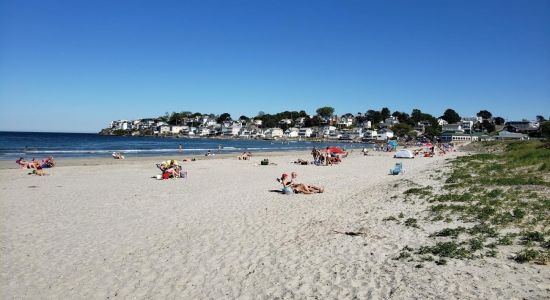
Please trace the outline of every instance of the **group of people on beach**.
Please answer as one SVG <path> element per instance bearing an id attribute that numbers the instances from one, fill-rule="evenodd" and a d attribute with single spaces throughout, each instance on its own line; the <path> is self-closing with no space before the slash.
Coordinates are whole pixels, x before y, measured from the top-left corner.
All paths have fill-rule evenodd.
<path id="1" fill-rule="evenodd" d="M 327 148 L 323 150 L 318 150 L 320 149 L 313 148 L 311 153 L 313 157 L 313 164 L 317 165 L 318 166 L 331 166 L 338 163 L 342 162 L 342 158 L 343 158 L 347 157 L 348 153 L 349 152 L 344 152 L 338 153 L 331 151 L 331 147 L 327 147 Z"/>
<path id="2" fill-rule="evenodd" d="M 250 152 L 243 152 L 242 154 L 238 156 L 238 159 L 241 160 L 250 160 L 251 156 L 252 158 L 252 153 Z"/>
<path id="3" fill-rule="evenodd" d="M 34 158 L 30 161 L 25 160 L 22 156 L 17 161 L 16 159 L 16 164 L 18 164 L 21 169 L 30 169 L 33 171 L 30 174 L 41 176 L 47 175 L 47 173 L 43 169 L 55 167 L 56 163 L 53 157 L 54 156 L 48 156 L 47 158 L 42 160 L 38 160 Z"/>
<path id="4" fill-rule="evenodd" d="M 162 172 L 161 175 L 157 175 L 157 179 L 162 179 L 164 180 L 174 178 L 185 178 L 187 174 L 179 164 L 177 160 L 170 160 L 166 161 L 163 161 L 158 164 L 157 163 L 157 168 Z"/>

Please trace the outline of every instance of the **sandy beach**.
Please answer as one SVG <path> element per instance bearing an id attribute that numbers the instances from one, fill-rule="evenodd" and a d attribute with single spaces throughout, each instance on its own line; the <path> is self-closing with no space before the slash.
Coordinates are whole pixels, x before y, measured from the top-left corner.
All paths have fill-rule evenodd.
<path id="1" fill-rule="evenodd" d="M 395 177 L 387 174 L 396 161 L 390 153 L 375 153 L 369 156 L 354 152 L 339 165 L 324 167 L 290 164 L 297 158 L 311 159 L 308 152 L 284 153 L 259 154 L 248 161 L 237 160 L 234 155 L 182 163 L 189 174 L 187 179 L 159 180 L 151 178 L 159 173 L 154 165 L 160 158 L 132 158 L 122 161 L 102 159 L 61 161 L 43 177 L 27 175 L 27 171 L 16 169 L 14 162 L 0 164 L 1 215 L 0 234 L 0 294 L 2 299 L 174 299 L 276 299 L 546 299 L 550 298 L 550 267 L 542 265 L 516 263 L 504 255 L 473 260 L 450 259 L 446 266 L 394 260 L 404 246 L 417 247 L 428 241 L 430 233 L 438 229 L 420 220 L 426 207 L 419 203 L 404 202 L 400 196 L 410 182 L 437 185 L 432 172 L 442 169 L 457 153 L 431 158 L 417 158 L 403 161 L 406 172 Z M 312 195 L 283 195 L 273 191 L 280 188 L 275 178 L 292 171 L 299 172 L 298 181 L 325 186 L 325 193 Z M 404 227 L 382 219 L 402 213 L 407 217 L 418 217 L 420 228 Z M 260 166 L 258 162 L 266 156 L 276 165 Z M 361 233 L 357 236 L 345 235 L 345 231 Z"/>

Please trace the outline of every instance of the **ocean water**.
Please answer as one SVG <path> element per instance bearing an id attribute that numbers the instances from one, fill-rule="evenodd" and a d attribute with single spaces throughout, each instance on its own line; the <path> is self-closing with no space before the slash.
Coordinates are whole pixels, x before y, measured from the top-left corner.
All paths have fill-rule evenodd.
<path id="1" fill-rule="evenodd" d="M 346 149 L 361 148 L 367 146 L 366 144 L 356 144 L 332 142 L 316 142 L 294 141 L 289 142 L 256 140 L 197 138 L 169 138 L 147 137 L 104 136 L 96 134 L 68 133 L 5 132 L 4 132 L 0 132 L 0 160 L 14 160 L 20 157 L 27 159 L 37 158 L 42 159 L 50 155 L 60 158 L 111 157 L 112 151 L 122 152 L 126 157 L 139 156 L 154 156 L 179 154 L 179 144 L 182 144 L 184 155 L 204 155 L 209 149 L 214 153 L 218 153 L 218 146 L 222 146 L 221 153 L 236 153 L 246 151 L 254 152 L 304 150 L 314 148 L 323 148 L 329 146 L 339 146 Z"/>

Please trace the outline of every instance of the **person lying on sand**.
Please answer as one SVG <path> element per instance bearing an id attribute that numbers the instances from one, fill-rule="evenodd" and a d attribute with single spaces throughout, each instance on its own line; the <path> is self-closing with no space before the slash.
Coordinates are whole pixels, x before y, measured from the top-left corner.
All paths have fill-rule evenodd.
<path id="1" fill-rule="evenodd" d="M 249 160 L 252 155 L 250 152 L 243 152 L 239 157 L 238 155 L 238 159 L 241 160 Z"/>
<path id="2" fill-rule="evenodd" d="M 23 157 L 20 157 L 17 161 L 16 159 L 16 164 L 18 164 L 19 165 L 21 169 L 25 169 L 29 167 L 28 166 L 29 162 L 25 161 Z"/>
<path id="3" fill-rule="evenodd" d="M 307 185 L 302 183 L 297 183 L 294 181 L 297 176 L 297 172 L 292 172 L 292 179 L 285 172 L 281 177 L 276 180 L 281 183 L 283 186 L 282 192 L 285 194 L 300 193 L 307 194 L 320 193 L 324 193 L 324 188 L 311 185 Z"/>
<path id="4" fill-rule="evenodd" d="M 297 159 L 297 160 L 293 162 L 294 164 L 305 165 L 309 165 L 309 162 L 306 160 L 301 159 Z"/>
<path id="5" fill-rule="evenodd" d="M 55 159 L 54 161 L 53 156 L 47 156 L 49 157 L 44 160 L 42 160 L 42 168 L 51 168 L 55 166 Z"/>
<path id="6" fill-rule="evenodd" d="M 124 159 L 125 157 L 119 152 L 113 152 L 112 155 L 113 158 L 116 159 Z"/>

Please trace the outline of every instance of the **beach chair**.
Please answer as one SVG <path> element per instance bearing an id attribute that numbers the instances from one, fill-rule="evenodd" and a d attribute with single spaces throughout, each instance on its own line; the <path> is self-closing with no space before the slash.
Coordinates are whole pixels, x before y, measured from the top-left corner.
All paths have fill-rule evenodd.
<path id="1" fill-rule="evenodd" d="M 402 164 L 401 162 L 397 162 L 392 170 L 391 168 L 390 171 L 390 175 L 398 175 L 403 171 Z"/>

